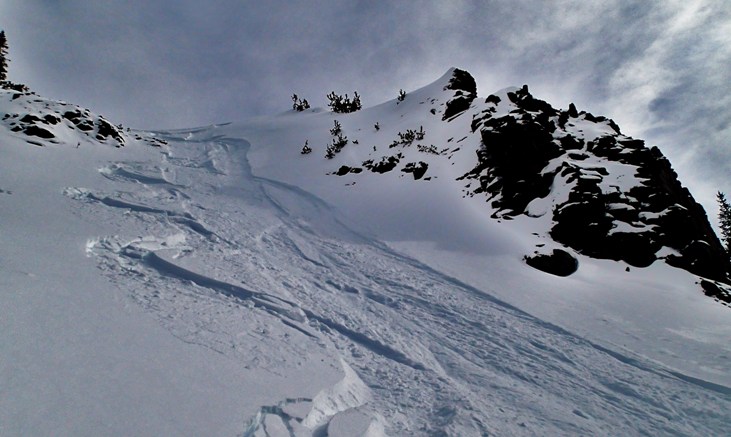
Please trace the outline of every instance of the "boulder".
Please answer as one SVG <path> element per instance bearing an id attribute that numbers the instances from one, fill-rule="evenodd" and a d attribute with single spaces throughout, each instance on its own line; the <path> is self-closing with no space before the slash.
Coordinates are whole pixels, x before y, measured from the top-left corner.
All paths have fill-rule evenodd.
<path id="1" fill-rule="evenodd" d="M 556 276 L 565 277 L 569 276 L 578 270 L 578 260 L 565 250 L 559 249 L 555 249 L 549 254 L 536 254 L 532 256 L 526 256 L 525 261 L 528 265 L 539 270 Z"/>

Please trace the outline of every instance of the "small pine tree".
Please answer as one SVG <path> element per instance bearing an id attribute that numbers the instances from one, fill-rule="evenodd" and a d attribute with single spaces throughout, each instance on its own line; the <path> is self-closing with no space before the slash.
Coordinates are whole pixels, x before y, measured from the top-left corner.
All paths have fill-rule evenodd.
<path id="1" fill-rule="evenodd" d="M 342 127 L 340 123 L 336 120 L 334 120 L 334 127 L 330 129 L 330 132 L 332 136 L 335 136 L 341 133 L 342 131 Z"/>
<path id="2" fill-rule="evenodd" d="M 301 154 L 306 155 L 304 154 L 308 154 L 312 152 L 312 148 L 308 146 L 308 140 L 306 140 L 301 150 Z"/>
<path id="3" fill-rule="evenodd" d="M 297 94 L 293 94 L 291 100 L 292 98 L 293 104 L 293 110 L 300 112 L 310 108 L 310 106 L 306 98 L 302 100 L 298 98 Z"/>
<path id="4" fill-rule="evenodd" d="M 726 248 L 727 253 L 731 254 L 731 206 L 722 192 L 718 191 L 717 194 L 717 199 L 719 207 L 719 223 L 722 236 L 722 240 Z"/>
<path id="5" fill-rule="evenodd" d="M 8 51 L 8 46 L 6 36 L 4 31 L 0 31 L 0 81 L 7 81 L 8 63 L 7 55 Z"/>
<path id="6" fill-rule="evenodd" d="M 354 91 L 354 98 L 350 107 L 350 111 L 348 112 L 352 112 L 360 110 L 362 107 L 360 97 L 356 91 Z"/>
<path id="7" fill-rule="evenodd" d="M 397 98 L 398 102 L 403 102 L 406 96 L 406 92 L 401 89 L 400 88 L 399 93 Z"/>
<path id="8" fill-rule="evenodd" d="M 354 92 L 354 96 L 352 100 L 351 100 L 346 93 L 344 97 L 341 95 L 337 95 L 334 91 L 326 96 L 329 101 L 328 105 L 334 112 L 339 113 L 348 113 L 357 111 L 362 108 L 360 97 L 357 92 Z"/>
<path id="9" fill-rule="evenodd" d="M 348 140 L 347 136 L 343 136 L 342 134 L 338 134 L 337 137 L 332 139 L 332 143 L 326 147 L 326 158 L 333 159 L 337 153 L 339 153 L 342 149 L 344 147 L 348 144 Z"/>

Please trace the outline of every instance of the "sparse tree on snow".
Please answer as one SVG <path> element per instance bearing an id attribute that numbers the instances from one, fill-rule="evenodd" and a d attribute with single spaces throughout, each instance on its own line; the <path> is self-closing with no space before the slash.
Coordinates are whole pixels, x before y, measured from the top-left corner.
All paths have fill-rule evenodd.
<path id="1" fill-rule="evenodd" d="M 725 246 L 727 253 L 731 254 L 731 206 L 723 193 L 719 191 L 717 194 L 717 199 L 719 207 L 719 223 L 722 236 L 722 240 Z"/>
<path id="2" fill-rule="evenodd" d="M 362 108 L 360 97 L 356 91 L 352 100 L 348 96 L 346 93 L 344 97 L 341 95 L 337 95 L 334 91 L 326 96 L 329 101 L 328 105 L 334 112 L 339 113 L 348 113 L 357 111 Z"/>
<path id="3" fill-rule="evenodd" d="M 335 136 L 341 133 L 342 131 L 342 127 L 340 123 L 336 120 L 334 120 L 334 127 L 330 129 L 330 132 L 332 136 Z"/>
<path id="4" fill-rule="evenodd" d="M 310 106 L 306 98 L 302 100 L 298 98 L 297 94 L 293 94 L 292 97 L 293 105 L 293 109 L 299 112 L 301 112 L 305 110 L 310 108 Z"/>
<path id="5" fill-rule="evenodd" d="M 8 46 L 6 36 L 4 31 L 0 31 L 0 81 L 7 81 L 8 63 L 7 55 L 8 51 Z"/>

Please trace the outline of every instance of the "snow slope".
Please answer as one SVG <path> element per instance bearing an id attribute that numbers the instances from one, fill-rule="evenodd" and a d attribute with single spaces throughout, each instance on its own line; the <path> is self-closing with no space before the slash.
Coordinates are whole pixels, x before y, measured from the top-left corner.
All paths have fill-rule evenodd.
<path id="1" fill-rule="evenodd" d="M 319 110 L 194 129 L 148 133 L 123 132 L 124 148 L 98 142 L 73 129 L 58 143 L 34 139 L 45 147 L 28 144 L 20 134 L 2 132 L 0 183 L 1 336 L 0 351 L 0 435 L 241 435 L 245 436 L 512 435 L 722 435 L 727 431 L 731 404 L 728 309 L 701 294 L 691 274 L 659 263 L 626 272 L 624 263 L 580 257 L 580 271 L 568 278 L 558 278 L 530 268 L 521 259 L 546 237 L 533 221 L 518 219 L 509 222 L 492 220 L 483 200 L 463 196 L 457 177 L 471 169 L 480 135 L 468 135 L 470 118 L 440 121 L 447 76 L 405 98 L 342 116 Z M 402 161 L 427 162 L 426 181 L 403 172 L 326 174 L 397 150 L 389 147 L 401 131 L 425 129 L 425 141 L 447 151 L 442 156 L 401 145 Z M 336 118 L 351 142 L 330 161 L 323 156 Z M 5 113 L 28 111 L 29 107 L 7 96 L 0 99 Z M 313 148 L 311 155 L 299 154 L 306 139 Z"/>

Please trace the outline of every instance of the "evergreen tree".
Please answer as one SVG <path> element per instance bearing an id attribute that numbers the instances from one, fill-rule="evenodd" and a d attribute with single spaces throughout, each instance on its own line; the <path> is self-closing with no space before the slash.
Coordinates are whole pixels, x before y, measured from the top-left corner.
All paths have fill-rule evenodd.
<path id="1" fill-rule="evenodd" d="M 4 31 L 0 31 L 0 81 L 7 81 L 8 62 L 7 55 L 8 50 L 8 46 L 6 36 Z"/>
<path id="2" fill-rule="evenodd" d="M 717 194 L 717 199 L 719 207 L 719 223 L 722 236 L 722 240 L 726 248 L 727 253 L 731 254 L 731 206 L 723 193 L 719 191 Z"/>
<path id="3" fill-rule="evenodd" d="M 291 100 L 292 98 L 293 104 L 293 109 L 299 112 L 301 112 L 305 110 L 310 108 L 310 106 L 307 100 L 308 99 L 299 99 L 297 95 L 298 94 L 293 94 Z"/>
<path id="4" fill-rule="evenodd" d="M 339 113 L 348 113 L 357 111 L 362 108 L 360 97 L 356 91 L 352 100 L 348 96 L 346 93 L 344 97 L 341 95 L 337 95 L 334 91 L 326 96 L 329 101 L 328 105 L 334 112 Z"/>
<path id="5" fill-rule="evenodd" d="M 330 129 L 330 132 L 332 136 L 335 136 L 341 133 L 342 131 L 342 127 L 340 123 L 336 120 L 334 120 L 334 127 Z"/>

